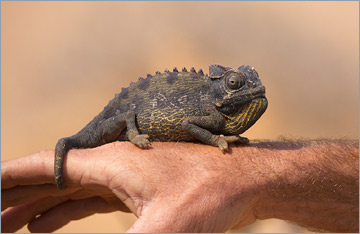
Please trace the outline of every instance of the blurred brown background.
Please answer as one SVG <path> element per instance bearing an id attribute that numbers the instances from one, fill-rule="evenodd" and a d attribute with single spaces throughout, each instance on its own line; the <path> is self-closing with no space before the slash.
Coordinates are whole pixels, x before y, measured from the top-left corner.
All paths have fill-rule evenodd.
<path id="1" fill-rule="evenodd" d="M 262 118 L 243 135 L 253 139 L 275 139 L 280 136 L 299 138 L 336 137 L 358 138 L 359 37 L 359 2 L 333 2 L 1 2 L 1 160 L 7 160 L 45 149 L 53 149 L 58 139 L 75 133 L 100 112 L 110 99 L 131 81 L 137 81 L 138 77 L 160 70 L 183 66 L 207 69 L 209 63 L 217 63 L 232 67 L 248 64 L 256 68 L 267 90 L 269 108 Z M 84 220 L 72 222 L 58 232 L 123 232 L 135 221 L 134 215 L 118 213 L 93 216 Z M 267 220 L 238 231 L 247 232 L 303 232 L 301 228 L 281 221 Z M 26 226 L 20 232 L 27 232 Z"/>

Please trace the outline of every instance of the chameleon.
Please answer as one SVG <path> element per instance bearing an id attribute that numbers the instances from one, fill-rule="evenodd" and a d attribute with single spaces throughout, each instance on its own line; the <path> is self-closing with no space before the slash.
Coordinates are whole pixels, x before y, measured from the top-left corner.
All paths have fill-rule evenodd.
<path id="1" fill-rule="evenodd" d="M 66 188 L 63 177 L 63 165 L 65 156 L 70 149 L 77 148 L 91 148 L 115 141 L 128 141 L 141 148 L 147 148 L 151 141 L 199 141 L 206 144 L 218 147 L 225 153 L 228 149 L 228 143 L 239 142 L 243 144 L 249 143 L 248 139 L 239 135 L 246 131 L 260 118 L 267 108 L 268 102 L 265 96 L 265 89 L 255 69 L 248 65 L 243 65 L 236 69 L 212 63 L 209 67 L 209 74 L 205 74 L 201 69 L 197 71 L 192 67 L 189 71 L 184 67 L 180 72 L 176 67 L 171 71 L 166 69 L 162 73 L 158 71 L 153 75 L 147 74 L 147 78 L 141 78 L 127 88 L 122 88 L 121 92 L 115 96 L 101 112 L 81 130 L 72 136 L 59 139 L 55 148 L 54 177 L 57 187 L 61 190 Z"/>

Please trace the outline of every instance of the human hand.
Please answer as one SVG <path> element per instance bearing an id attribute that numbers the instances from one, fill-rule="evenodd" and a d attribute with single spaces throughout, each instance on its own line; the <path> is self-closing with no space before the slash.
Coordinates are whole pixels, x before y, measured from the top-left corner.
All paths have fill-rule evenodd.
<path id="1" fill-rule="evenodd" d="M 27 224 L 31 232 L 52 232 L 70 221 L 88 216 L 96 212 L 131 211 L 139 218 L 127 232 L 222 232 L 232 228 L 240 228 L 252 223 L 257 219 L 277 218 L 291 221 L 312 229 L 333 232 L 358 232 L 359 228 L 359 173 L 358 140 L 315 140 L 313 141 L 263 142 L 253 143 L 246 147 L 232 147 L 230 152 L 224 155 L 217 148 L 205 145 L 189 143 L 152 143 L 153 149 L 142 150 L 127 142 L 116 142 L 92 149 L 72 150 L 67 154 L 64 173 L 67 189 L 60 192 L 54 184 L 53 171 L 54 151 L 46 151 L 2 163 L 1 167 L 2 193 L 2 209 L 6 209 L 2 214 L 2 232 L 13 232 Z"/>
<path id="2" fill-rule="evenodd" d="M 27 224 L 30 232 L 51 232 L 65 225 L 71 220 L 80 219 L 95 213 L 103 213 L 117 211 L 131 211 L 139 218 L 128 232 L 222 232 L 234 227 L 243 227 L 255 221 L 255 207 L 260 195 L 253 177 L 251 171 L 248 157 L 238 158 L 228 154 L 223 154 L 214 147 L 189 143 L 152 143 L 154 148 L 147 150 L 142 150 L 126 142 L 116 142 L 92 149 L 71 150 L 66 158 L 64 174 L 68 189 L 62 191 L 58 190 L 54 184 L 53 171 L 54 151 L 45 151 L 2 163 L 1 167 L 2 179 L 2 209 L 6 209 L 2 214 L 2 232 L 14 232 Z"/>

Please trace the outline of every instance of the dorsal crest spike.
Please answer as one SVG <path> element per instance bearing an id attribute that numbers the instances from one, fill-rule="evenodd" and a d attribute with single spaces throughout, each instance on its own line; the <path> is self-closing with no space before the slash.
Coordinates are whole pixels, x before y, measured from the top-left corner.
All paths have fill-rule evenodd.
<path id="1" fill-rule="evenodd" d="M 158 75 L 161 73 L 158 71 L 156 71 L 155 74 Z"/>
<path id="2" fill-rule="evenodd" d="M 140 81 L 144 79 L 141 77 L 138 78 L 139 82 Z"/>
<path id="3" fill-rule="evenodd" d="M 178 71 L 177 67 L 174 67 L 173 70 L 173 72 L 178 72 Z"/>
<path id="4" fill-rule="evenodd" d="M 204 70 L 200 69 L 198 71 L 199 74 L 204 75 L 203 71 Z"/>
<path id="5" fill-rule="evenodd" d="M 163 71 L 167 73 L 170 71 L 167 69 L 167 68 Z"/>
<path id="6" fill-rule="evenodd" d="M 194 67 L 193 68 L 192 66 L 190 71 L 194 73 L 196 73 L 196 71 Z"/>
<path id="7" fill-rule="evenodd" d="M 151 77 L 151 75 L 149 74 L 147 74 L 147 78 Z"/>
<path id="8" fill-rule="evenodd" d="M 186 67 L 183 67 L 182 70 L 182 72 L 187 72 L 187 71 Z"/>

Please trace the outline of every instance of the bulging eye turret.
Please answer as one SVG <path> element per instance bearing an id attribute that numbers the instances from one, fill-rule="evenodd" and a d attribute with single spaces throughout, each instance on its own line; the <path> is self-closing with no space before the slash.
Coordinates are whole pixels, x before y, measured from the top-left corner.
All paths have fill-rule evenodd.
<path id="1" fill-rule="evenodd" d="M 226 86 L 231 90 L 237 90 L 241 88 L 241 87 L 245 85 L 245 76 L 243 74 L 236 72 L 233 72 L 229 73 L 225 80 Z"/>

